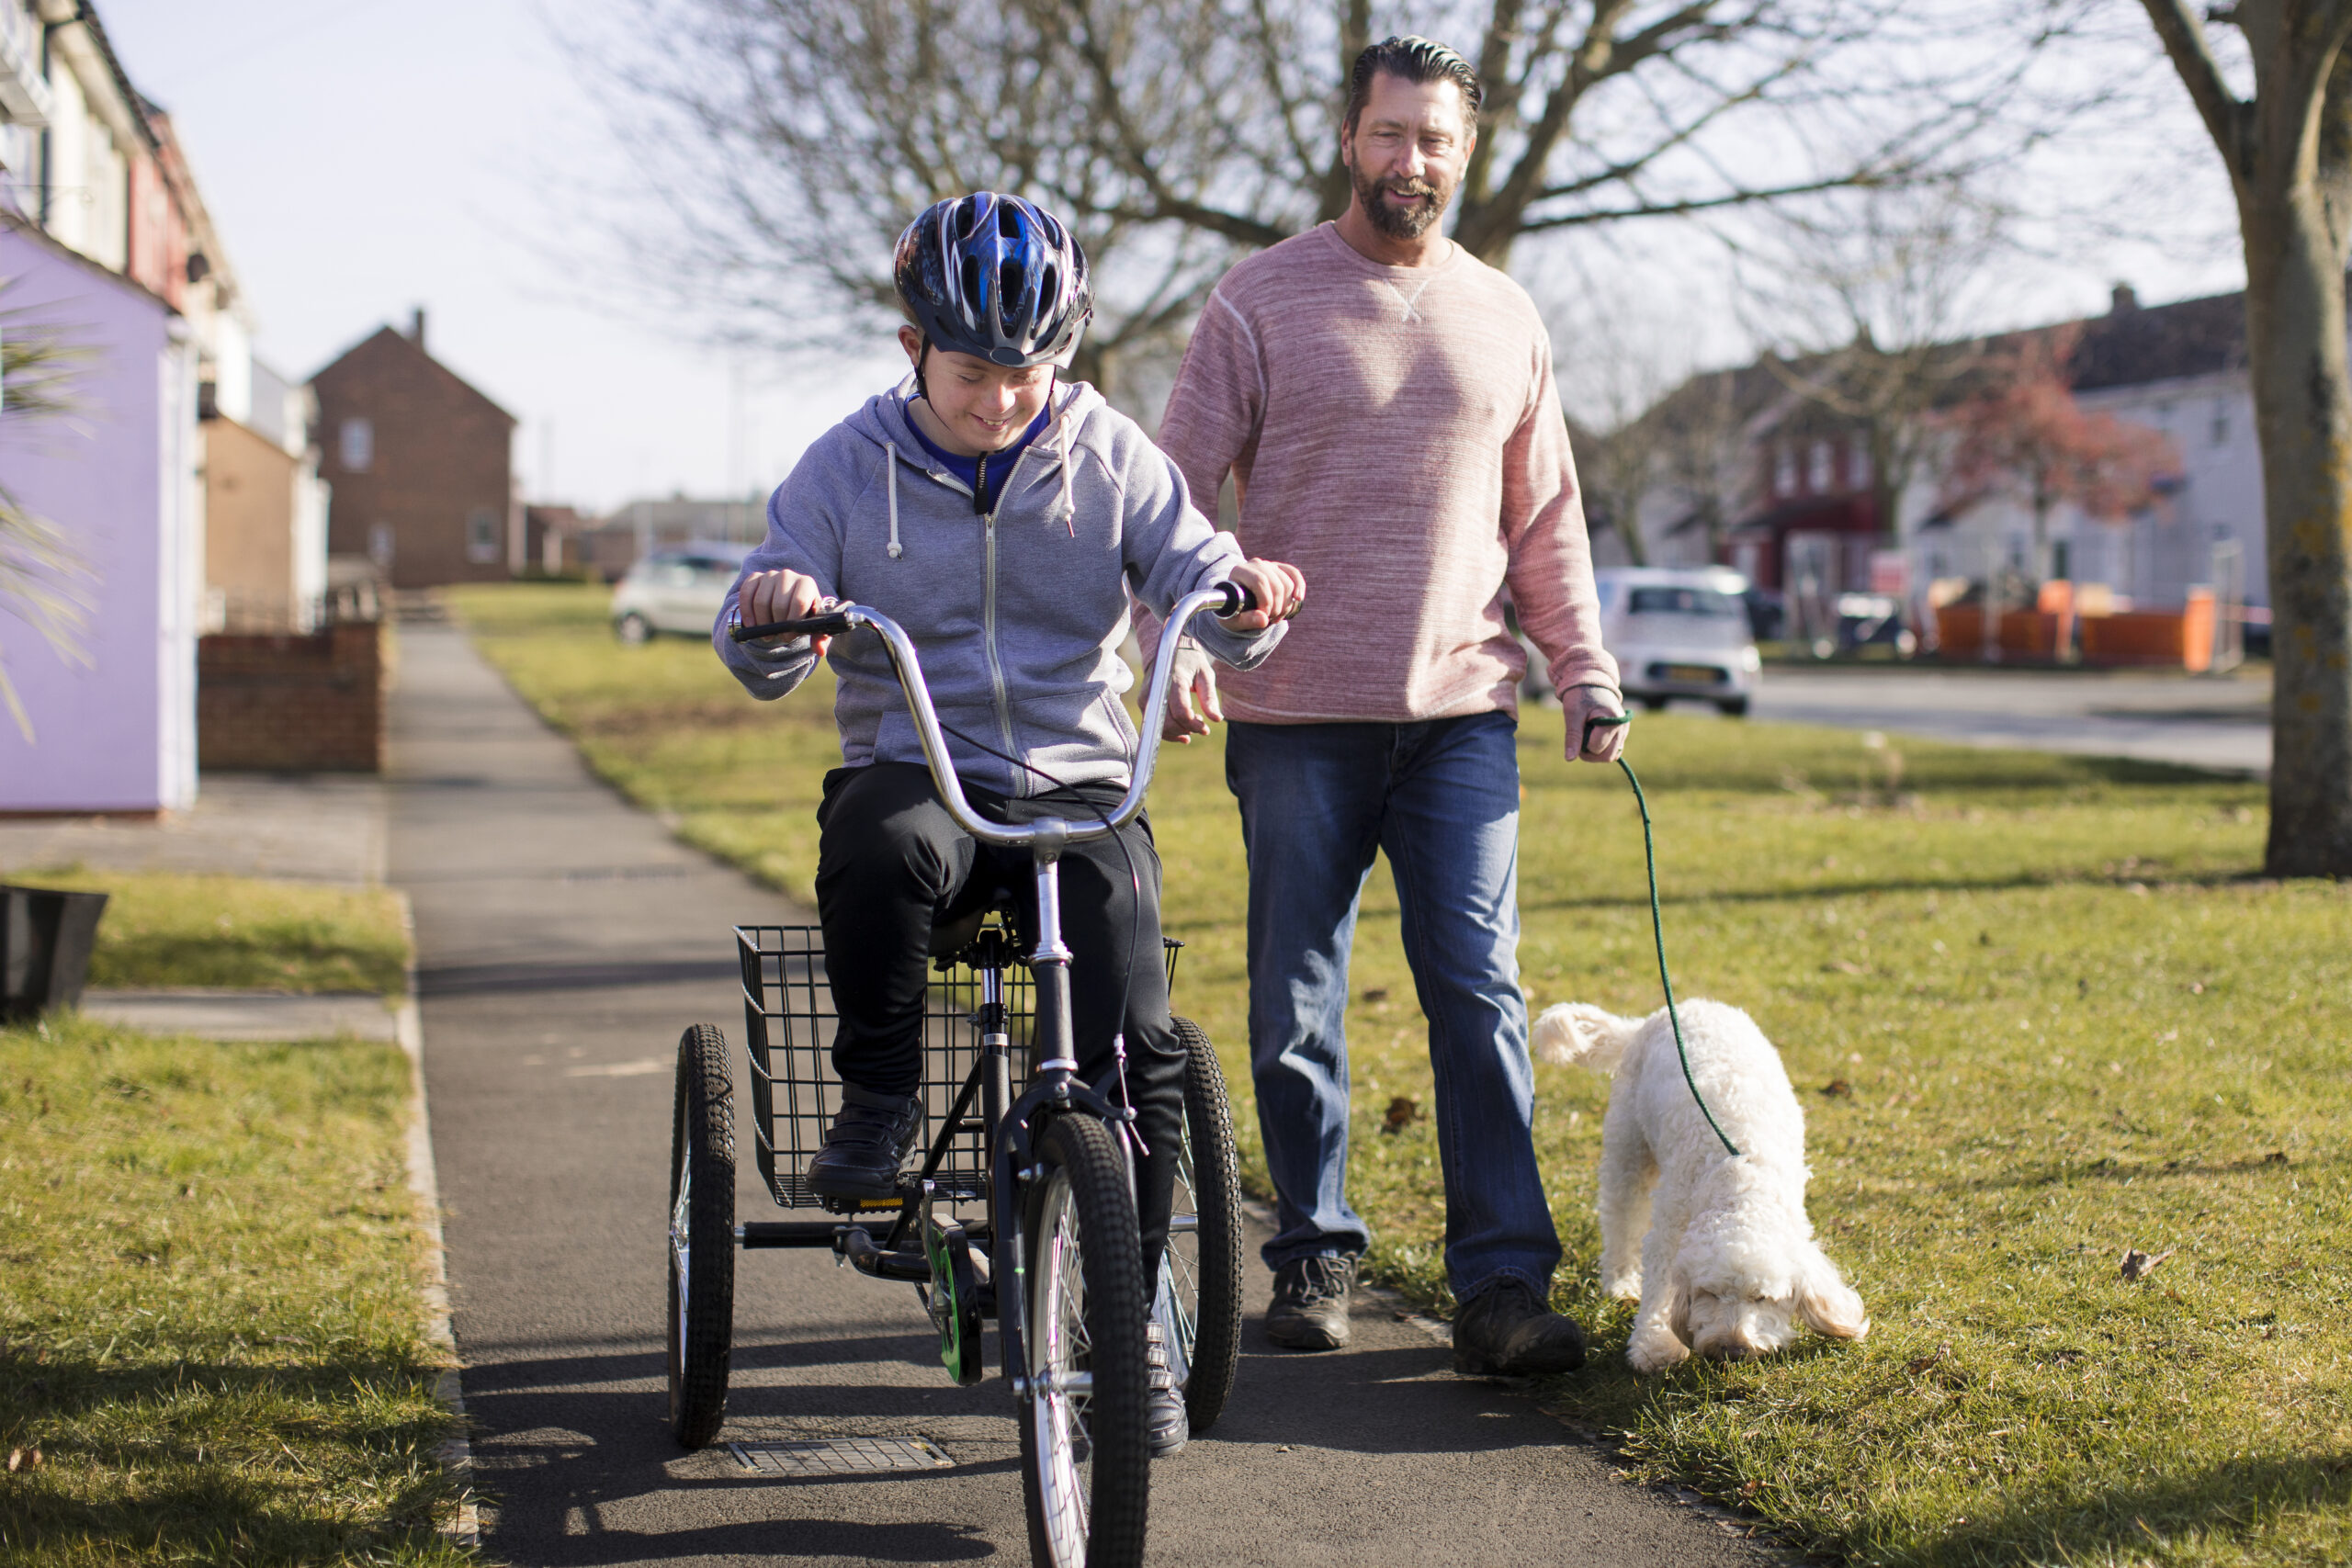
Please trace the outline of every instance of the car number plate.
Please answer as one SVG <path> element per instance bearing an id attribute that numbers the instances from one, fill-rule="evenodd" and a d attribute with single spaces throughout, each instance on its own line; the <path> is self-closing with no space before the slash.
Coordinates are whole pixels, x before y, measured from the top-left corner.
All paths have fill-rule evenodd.
<path id="1" fill-rule="evenodd" d="M 1709 683 L 1719 683 L 1724 678 L 1724 673 L 1718 667 L 1689 664 L 1668 664 L 1663 668 L 1666 677 L 1670 680 Z"/>

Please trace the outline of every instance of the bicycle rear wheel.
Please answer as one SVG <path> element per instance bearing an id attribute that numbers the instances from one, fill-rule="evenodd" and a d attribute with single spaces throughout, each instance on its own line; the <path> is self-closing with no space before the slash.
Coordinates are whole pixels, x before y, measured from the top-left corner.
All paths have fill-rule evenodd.
<path id="1" fill-rule="evenodd" d="M 1064 1114 L 1048 1122 L 1035 1145 L 1037 1174 L 1029 1181 L 1023 1207 L 1027 1299 L 1023 1304 L 1027 1369 L 1019 1422 L 1024 1493 L 1033 1561 L 1041 1568 L 1134 1568 L 1142 1562 L 1148 1521 L 1149 1452 L 1145 1293 L 1134 1206 L 1123 1156 L 1109 1128 L 1089 1114 Z"/>
<path id="2" fill-rule="evenodd" d="M 703 1024 L 689 1027 L 680 1040 L 673 1106 L 673 1139 L 670 1170 L 667 1348 L 670 1421 L 674 1439 L 687 1450 L 701 1449 L 715 1438 L 723 1422 L 730 1360 L 732 1292 L 736 1244 L 734 1233 L 735 1162 L 731 1070 L 725 1036 L 717 1026 Z"/>
<path id="3" fill-rule="evenodd" d="M 1154 1311 L 1163 1326 L 1171 1371 L 1185 1392 L 1188 1418 L 1194 1434 L 1207 1430 L 1220 1416 L 1236 1379 L 1241 1319 L 1243 1248 L 1238 1170 L 1230 1109 L 1221 1068 L 1205 1032 L 1181 1016 L 1173 1023 L 1188 1052 L 1183 1132 L 1167 1247 L 1162 1259 Z"/>

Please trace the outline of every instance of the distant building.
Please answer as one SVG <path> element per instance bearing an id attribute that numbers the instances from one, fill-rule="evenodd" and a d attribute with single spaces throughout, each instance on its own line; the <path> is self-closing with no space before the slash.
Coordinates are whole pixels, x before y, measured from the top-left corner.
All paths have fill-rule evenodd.
<path id="1" fill-rule="evenodd" d="M 0 812 L 152 812 L 190 805 L 197 791 L 196 647 L 208 608 L 199 384 L 234 376 L 250 358 L 243 308 L 166 116 L 133 89 L 92 6 L 80 0 L 0 0 L 0 306 L 12 344 L 49 338 L 79 355 L 69 378 L 78 418 L 43 420 L 0 401 L 0 485 L 10 504 L 57 527 L 79 552 L 87 573 L 60 586 L 83 598 L 87 613 L 52 645 L 22 595 L 0 595 L 0 653 L 28 726 L 0 711 Z"/>
<path id="2" fill-rule="evenodd" d="M 616 510 L 591 531 L 586 566 L 608 581 L 617 580 L 635 561 L 663 548 L 703 541 L 755 544 L 766 536 L 765 497 L 733 500 L 695 500 L 678 494 L 667 499 L 635 500 Z"/>
<path id="3" fill-rule="evenodd" d="M 322 473 L 334 488 L 327 531 L 332 556 L 368 558 L 381 579 L 398 589 L 506 579 L 521 519 L 514 499 L 511 452 L 515 418 L 426 354 L 424 311 L 418 310 L 406 334 L 383 326 L 317 373 L 310 383 L 316 396 Z"/>
<path id="4" fill-rule="evenodd" d="M 527 504 L 523 508 L 522 527 L 517 539 L 518 549 L 509 564 L 515 577 L 551 577 L 576 574 L 585 570 L 584 547 L 594 522 L 568 505 Z"/>
<path id="5" fill-rule="evenodd" d="M 308 632 L 320 622 L 326 595 L 328 487 L 318 473 L 319 453 L 311 444 L 313 396 L 254 359 L 242 389 L 243 409 L 234 409 L 217 383 L 201 400 L 206 453 L 206 569 L 211 602 L 211 628 L 240 632 Z"/>
<path id="6" fill-rule="evenodd" d="M 1713 465 L 1684 463 L 1681 479 L 1663 474 L 1644 498 L 1641 530 L 1652 563 L 1676 565 L 1720 559 L 1766 587 L 1793 591 L 1801 581 L 1827 593 L 1867 589 L 1890 558 L 1915 592 L 1934 580 L 2035 575 L 2031 513 L 2019 501 L 1997 496 L 1960 511 L 1939 509 L 1945 471 L 1934 444 L 1905 491 L 1899 540 L 1882 534 L 1867 451 L 1856 423 L 1804 399 L 1784 376 L 1761 364 L 1694 377 L 1635 423 L 1648 431 L 1701 431 L 1718 449 Z M 2105 315 L 1949 348 L 1957 355 L 1984 354 L 2034 334 L 2069 333 L 2075 343 L 2064 373 L 2081 408 L 2168 434 L 2181 462 L 2156 505 L 2120 520 L 2099 520 L 2063 502 L 2049 516 L 2049 576 L 2108 587 L 2123 599 L 2151 605 L 2179 605 L 2193 586 L 2215 586 L 2256 606 L 2268 604 L 2263 484 L 2246 364 L 2244 298 L 2237 293 L 2143 307 L 2129 288 L 2119 285 Z M 1623 552 L 1603 537 L 1596 552 L 1607 559 Z"/>

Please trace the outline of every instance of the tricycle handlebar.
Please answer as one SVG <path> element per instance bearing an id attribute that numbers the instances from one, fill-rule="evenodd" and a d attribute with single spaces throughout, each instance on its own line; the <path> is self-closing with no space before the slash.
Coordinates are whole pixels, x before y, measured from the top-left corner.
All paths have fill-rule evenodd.
<path id="1" fill-rule="evenodd" d="M 853 604 L 839 604 L 817 615 L 750 626 L 730 626 L 729 637 L 738 642 L 792 636 L 835 636 L 868 626 L 882 637 L 904 693 L 924 755 L 949 815 L 961 829 L 986 842 L 1057 852 L 1062 845 L 1104 838 L 1139 813 L 1155 767 L 1174 654 L 1194 615 L 1211 607 L 1222 618 L 1256 607 L 1255 596 L 1238 583 L 1224 582 L 1184 595 L 1168 615 L 1154 666 L 1133 778 L 1115 811 L 1090 822 L 1051 817 L 1020 825 L 989 822 L 974 811 L 963 792 L 911 639 L 897 623 L 876 611 Z"/>

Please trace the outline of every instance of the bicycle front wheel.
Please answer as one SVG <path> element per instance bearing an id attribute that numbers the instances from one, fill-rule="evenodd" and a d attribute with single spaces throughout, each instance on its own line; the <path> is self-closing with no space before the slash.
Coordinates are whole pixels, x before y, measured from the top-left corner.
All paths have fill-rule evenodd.
<path id="1" fill-rule="evenodd" d="M 1023 1205 L 1027 1300 L 1023 1303 L 1027 1367 L 1020 1419 L 1023 1484 L 1033 1560 L 1041 1568 L 1137 1568 L 1143 1558 L 1148 1519 L 1149 1465 L 1146 1300 L 1136 1216 L 1123 1156 L 1109 1128 L 1088 1114 L 1054 1117 L 1035 1142 L 1036 1169 Z"/>

